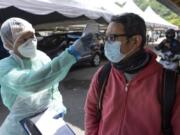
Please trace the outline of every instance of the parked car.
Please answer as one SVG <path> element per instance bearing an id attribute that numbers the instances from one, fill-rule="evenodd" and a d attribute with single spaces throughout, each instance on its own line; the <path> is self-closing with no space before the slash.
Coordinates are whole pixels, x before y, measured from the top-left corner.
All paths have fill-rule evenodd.
<path id="1" fill-rule="evenodd" d="M 66 33 L 54 34 L 43 38 L 42 40 L 38 41 L 38 49 L 43 51 L 44 52 L 51 58 L 53 58 L 60 54 L 63 51 L 68 47 L 74 43 L 74 41 L 78 39 L 83 34 L 80 32 L 74 32 L 72 33 Z M 92 46 L 92 48 L 90 52 L 85 53 L 79 61 L 78 63 L 84 62 L 88 62 L 92 64 L 94 66 L 98 66 L 100 64 L 102 52 L 101 49 L 101 44 L 99 44 L 99 41 L 96 35 L 95 34 L 94 42 Z"/>
<path id="2" fill-rule="evenodd" d="M 37 32 L 36 31 L 35 35 L 37 39 L 37 41 L 39 41 L 43 39 L 45 37 L 41 35 Z"/>

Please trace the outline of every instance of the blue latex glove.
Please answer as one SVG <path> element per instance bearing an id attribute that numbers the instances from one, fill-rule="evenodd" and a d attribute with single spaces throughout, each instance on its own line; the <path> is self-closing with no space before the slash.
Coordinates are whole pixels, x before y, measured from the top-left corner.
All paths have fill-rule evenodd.
<path id="1" fill-rule="evenodd" d="M 79 60 L 83 54 L 87 53 L 85 52 L 90 52 L 91 48 L 92 48 L 93 42 L 94 41 L 93 38 L 93 34 L 91 33 L 87 34 L 86 34 L 81 37 L 74 42 L 74 44 L 69 47 L 68 50 L 69 53 L 76 57 L 77 60 Z"/>

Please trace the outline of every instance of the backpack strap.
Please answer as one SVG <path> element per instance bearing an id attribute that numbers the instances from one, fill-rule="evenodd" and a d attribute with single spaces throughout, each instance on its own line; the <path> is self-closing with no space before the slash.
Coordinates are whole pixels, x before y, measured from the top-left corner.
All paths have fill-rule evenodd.
<path id="1" fill-rule="evenodd" d="M 161 97 L 162 103 L 161 101 L 162 105 L 162 127 L 163 135 L 173 135 L 173 133 L 171 123 L 172 112 L 173 106 L 175 102 L 176 94 L 176 79 L 177 75 L 175 71 L 170 70 L 166 69 L 164 69 L 164 80 L 163 84 L 162 99 Z"/>
<path id="2" fill-rule="evenodd" d="M 102 68 L 100 72 L 98 77 L 98 81 L 99 85 L 98 84 L 98 89 L 97 93 L 98 91 L 97 102 L 97 121 L 100 121 L 101 117 L 102 106 L 102 102 L 105 90 L 105 88 L 109 75 L 111 68 L 111 63 L 109 62 L 105 64 Z"/>

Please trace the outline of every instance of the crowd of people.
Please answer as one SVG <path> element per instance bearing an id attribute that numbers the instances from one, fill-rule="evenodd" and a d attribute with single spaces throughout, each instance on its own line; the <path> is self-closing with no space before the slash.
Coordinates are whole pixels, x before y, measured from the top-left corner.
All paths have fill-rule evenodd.
<path id="1" fill-rule="evenodd" d="M 146 44 L 146 29 L 145 21 L 139 16 L 133 13 L 125 13 L 125 14 L 113 16 L 107 28 L 105 36 L 104 53 L 109 62 L 98 69 L 92 79 L 87 95 L 84 109 L 85 111 L 85 134 L 88 135 L 170 135 L 180 135 L 180 126 L 180 77 L 178 74 L 178 66 L 180 50 L 179 40 L 175 40 L 174 30 L 171 29 L 166 32 L 166 39 L 155 48 L 162 53 L 160 61 L 157 60 L 157 55 L 149 49 L 144 47 Z M 86 51 L 91 49 L 93 37 L 93 33 L 88 33 L 84 34 L 62 53 L 58 56 L 51 60 L 46 54 L 41 51 L 37 50 L 37 39 L 35 36 L 35 30 L 30 23 L 23 19 L 19 18 L 10 18 L 3 23 L 0 30 L 3 46 L 8 52 L 9 56 L 0 60 L 0 75 L 1 97 L 4 105 L 8 108 L 10 112 L 3 123 L 0 128 L 0 135 L 24 135 L 26 134 L 20 122 L 23 119 L 36 114 L 50 108 L 56 111 L 56 115 L 62 114 L 61 119 L 66 112 L 66 108 L 63 104 L 63 99 L 58 88 L 59 82 L 63 80 L 68 73 L 72 65 L 76 63 Z M 170 88 L 174 89 L 175 96 L 169 110 L 166 112 L 166 102 L 164 102 L 166 90 L 169 88 L 164 81 L 166 77 L 167 73 L 172 73 L 174 78 L 175 85 Z M 175 64 L 172 69 L 165 65 L 170 62 L 172 62 L 167 64 Z M 167 61 L 165 64 L 161 61 Z M 169 119 L 165 120 L 167 115 Z"/>

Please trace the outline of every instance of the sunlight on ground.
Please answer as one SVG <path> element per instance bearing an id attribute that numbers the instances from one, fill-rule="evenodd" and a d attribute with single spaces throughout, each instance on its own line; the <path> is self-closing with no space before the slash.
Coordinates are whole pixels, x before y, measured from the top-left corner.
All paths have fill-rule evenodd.
<path id="1" fill-rule="evenodd" d="M 68 125 L 73 129 L 71 130 L 75 131 L 75 134 L 80 135 L 84 135 L 84 130 L 83 130 L 76 126 L 71 124 L 72 123 L 68 123 Z"/>

